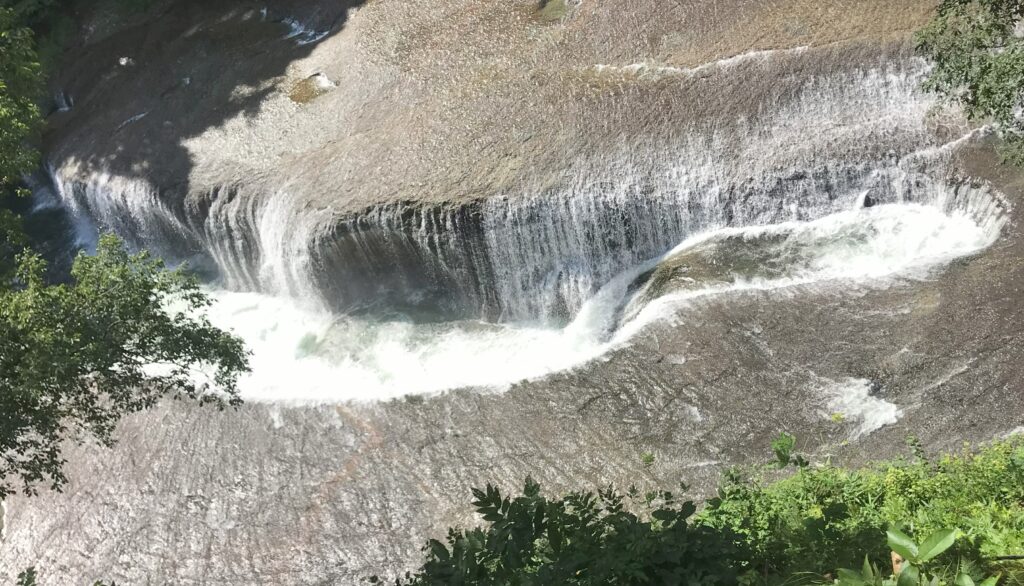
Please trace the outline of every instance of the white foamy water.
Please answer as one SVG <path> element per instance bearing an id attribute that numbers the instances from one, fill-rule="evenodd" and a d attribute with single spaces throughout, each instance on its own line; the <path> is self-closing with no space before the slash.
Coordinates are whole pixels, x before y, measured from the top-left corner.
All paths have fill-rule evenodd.
<path id="1" fill-rule="evenodd" d="M 602 348 L 599 338 L 570 328 L 562 330 L 467 321 L 438 324 L 417 324 L 410 321 L 383 321 L 360 317 L 338 316 L 300 308 L 290 301 L 260 294 L 213 291 L 214 304 L 209 314 L 212 323 L 242 336 L 252 353 L 253 372 L 241 381 L 242 396 L 247 400 L 321 403 L 343 400 L 381 400 L 407 394 L 430 393 L 461 387 L 504 387 L 514 382 L 565 369 L 600 355 Z"/>
<path id="2" fill-rule="evenodd" d="M 731 238 L 753 239 L 768 235 L 786 235 L 781 243 L 772 245 L 778 258 L 784 259 L 790 267 L 784 276 L 768 279 L 737 276 L 736 280 L 699 289 L 666 294 L 644 306 L 615 336 L 620 339 L 628 338 L 653 321 L 672 318 L 685 306 L 700 298 L 815 285 L 848 288 L 852 285 L 883 286 L 892 283 L 892 277 L 909 278 L 925 278 L 934 269 L 954 259 L 975 253 L 992 244 L 998 237 L 1005 218 L 1000 211 L 990 208 L 982 218 L 973 214 L 973 209 L 955 209 L 947 214 L 933 206 L 914 204 L 895 204 L 836 213 L 811 222 L 788 222 L 767 226 L 722 229 L 691 237 L 663 258 L 669 257 L 716 240 Z"/>
<path id="3" fill-rule="evenodd" d="M 260 294 L 211 290 L 214 303 L 208 315 L 214 324 L 242 336 L 253 353 L 253 372 L 240 383 L 246 400 L 314 403 L 387 399 L 408 394 L 431 393 L 462 387 L 503 388 L 515 382 L 565 370 L 597 358 L 615 346 L 625 343 L 646 325 L 661 319 L 672 319 L 688 301 L 703 297 L 729 295 L 751 290 L 770 290 L 815 283 L 841 287 L 850 281 L 863 282 L 894 276 L 922 277 L 941 263 L 983 249 L 997 238 L 999 222 L 981 225 L 964 212 L 945 213 L 931 206 L 900 204 L 839 213 L 811 222 L 793 222 L 761 227 L 719 229 L 689 239 L 668 254 L 621 273 L 586 302 L 570 325 L 560 328 L 465 321 L 429 324 L 343 316 L 300 308 L 292 301 Z M 642 308 L 634 319 L 613 332 L 630 283 L 666 257 L 716 239 L 761 237 L 767 234 L 786 236 L 772 245 L 790 268 L 782 278 L 741 280 L 678 293 L 670 292 Z M 868 421 L 870 417 L 855 401 L 843 407 Z"/>
<path id="4" fill-rule="evenodd" d="M 828 385 L 823 390 L 829 398 L 828 406 L 832 412 L 854 420 L 860 423 L 854 429 L 850 439 L 855 440 L 872 433 L 885 426 L 897 423 L 903 414 L 902 410 L 896 405 L 872 395 L 871 388 L 871 382 L 865 379 L 849 379 Z"/>

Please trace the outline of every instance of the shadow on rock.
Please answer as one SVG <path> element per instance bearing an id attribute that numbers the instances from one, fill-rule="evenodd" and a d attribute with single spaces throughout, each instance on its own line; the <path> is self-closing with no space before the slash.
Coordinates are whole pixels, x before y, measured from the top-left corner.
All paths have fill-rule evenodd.
<path id="1" fill-rule="evenodd" d="M 344 29 L 350 11 L 366 0 L 327 2 L 288 1 L 268 3 L 186 0 L 160 4 L 142 15 L 126 18 L 109 32 L 103 31 L 102 18 L 82 13 L 82 31 L 62 57 L 63 67 L 51 84 L 58 106 L 50 118 L 43 149 L 54 164 L 74 158 L 89 170 L 145 179 L 158 186 L 167 204 L 180 207 L 188 191 L 193 161 L 186 144 L 189 139 L 240 115 L 257 117 L 264 101 L 275 92 L 288 90 L 278 87 L 290 64 L 309 55 L 320 42 Z"/>

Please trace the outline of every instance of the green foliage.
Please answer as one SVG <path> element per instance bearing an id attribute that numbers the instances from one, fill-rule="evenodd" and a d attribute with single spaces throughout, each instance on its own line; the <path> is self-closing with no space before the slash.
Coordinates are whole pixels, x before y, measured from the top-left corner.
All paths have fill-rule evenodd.
<path id="1" fill-rule="evenodd" d="M 37 586 L 38 575 L 36 570 L 33 566 L 18 574 L 16 581 L 16 586 Z"/>
<path id="2" fill-rule="evenodd" d="M 36 102 L 41 84 L 41 77 L 33 39 L 32 32 L 18 20 L 13 10 L 0 7 L 0 193 L 18 183 L 23 173 L 31 171 L 37 163 L 37 152 L 30 144 L 40 127 L 40 115 Z"/>
<path id="3" fill-rule="evenodd" d="M 0 208 L 0 283 L 6 283 L 10 281 L 16 268 L 16 256 L 25 249 L 27 240 L 22 229 L 21 219 L 15 214 L 8 210 Z"/>
<path id="4" fill-rule="evenodd" d="M 932 534 L 919 545 L 912 538 L 897 530 L 890 530 L 887 535 L 889 547 L 902 558 L 900 573 L 886 578 L 878 567 L 865 558 L 860 572 L 847 569 L 840 569 L 835 583 L 840 586 L 975 586 L 975 581 L 962 565 L 957 565 L 953 580 L 948 579 L 950 572 L 943 573 L 930 573 L 921 569 L 923 565 L 949 550 L 954 544 L 958 531 L 953 529 L 945 529 Z M 996 586 L 999 576 L 991 576 L 981 581 L 981 586 Z"/>
<path id="5" fill-rule="evenodd" d="M 30 495 L 41 482 L 59 490 L 64 485 L 62 446 L 66 439 L 80 440 L 89 435 L 109 446 L 115 425 L 125 415 L 150 407 L 164 396 L 189 397 L 221 406 L 238 404 L 237 377 L 248 368 L 248 355 L 239 340 L 219 330 L 193 312 L 209 304 L 194 280 L 179 271 L 165 271 L 161 263 L 145 254 L 129 255 L 120 241 L 110 236 L 102 238 L 96 257 L 79 256 L 72 270 L 73 285 L 52 286 L 43 281 L 44 262 L 26 250 L 19 217 L 0 207 L 0 500 L 15 490 L 15 481 Z M 17 192 L 22 176 L 37 166 L 38 158 L 34 142 L 42 124 L 36 102 L 43 82 L 33 35 L 44 31 L 51 40 L 59 22 L 68 23 L 74 2 L 70 0 L 12 0 L 0 6 L 0 199 Z M 117 0 L 110 10 L 146 6 L 149 0 Z M 208 385 L 197 384 L 196 369 L 208 370 Z M 179 314 L 164 311 L 172 301 L 183 307 Z M 24 581 L 35 580 L 34 571 L 24 574 Z"/>
<path id="6" fill-rule="evenodd" d="M 668 491 L 641 496 L 635 489 L 623 495 L 610 488 L 595 493 L 573 493 L 553 501 L 541 496 L 540 486 L 528 478 L 521 497 L 505 497 L 493 486 L 473 491 L 476 509 L 488 524 L 487 529 L 450 530 L 446 544 L 432 539 L 425 549 L 426 561 L 421 571 L 398 582 L 413 585 L 457 585 L 480 584 L 496 585 L 607 584 L 722 584 L 736 581 L 729 560 L 733 558 L 731 542 L 720 533 L 688 522 L 696 509 L 692 502 L 680 502 Z M 631 505 L 645 511 L 640 516 L 630 511 Z"/>
<path id="7" fill-rule="evenodd" d="M 882 463 L 862 470 L 849 470 L 829 465 L 801 468 L 794 476 L 770 484 L 735 471 L 727 476 L 716 499 L 712 499 L 697 521 L 742 536 L 738 546 L 746 551 L 745 567 L 762 575 L 790 576 L 804 573 L 821 576 L 839 567 L 857 566 L 865 553 L 871 562 L 883 567 L 888 561 L 890 548 L 885 538 L 887 531 L 909 529 L 928 536 L 955 526 L 962 530 L 951 549 L 951 557 L 962 557 L 966 563 L 993 573 L 1003 570 L 993 558 L 1024 551 L 1024 442 L 1020 438 L 993 443 L 980 451 L 945 457 L 935 463 L 919 458 Z"/>
<path id="8" fill-rule="evenodd" d="M 408 585 L 740 583 L 745 584 L 822 584 L 898 586 L 950 584 L 995 586 L 990 576 L 1003 574 L 1002 585 L 1020 585 L 1023 568 L 1002 563 L 998 557 L 1024 553 L 1024 438 L 1014 438 L 931 462 L 921 457 L 877 464 L 857 471 L 829 465 L 812 466 L 793 455 L 796 439 L 786 433 L 773 443 L 774 465 L 727 472 L 718 493 L 700 514 L 692 517 L 695 507 L 668 493 L 620 495 L 610 489 L 597 493 L 573 493 L 560 500 L 545 500 L 536 484 L 528 480 L 522 497 L 506 498 L 493 486 L 474 491 L 475 505 L 486 526 L 468 531 L 451 529 L 446 543 L 431 541 L 425 549 L 426 562 L 417 574 L 405 577 Z M 890 569 L 893 550 L 907 559 L 906 571 L 894 577 L 878 569 Z M 795 465 L 796 474 L 780 480 L 764 481 L 763 475 L 777 476 L 775 462 Z M 918 543 L 906 533 L 927 537 Z"/>
<path id="9" fill-rule="evenodd" d="M 771 442 L 771 447 L 776 458 L 776 466 L 781 469 L 791 465 L 799 467 L 806 467 L 809 463 L 804 457 L 794 452 L 796 444 L 796 439 L 793 435 L 783 432 L 776 439 Z"/>
<path id="10" fill-rule="evenodd" d="M 17 477 L 26 493 L 33 494 L 41 481 L 58 490 L 64 483 L 62 442 L 90 435 L 105 445 L 111 445 L 114 426 L 124 416 L 152 406 L 164 396 L 189 397 L 219 406 L 238 405 L 237 378 L 248 369 L 248 355 L 240 340 L 219 330 L 195 313 L 210 303 L 193 278 L 180 271 L 165 271 L 163 264 L 144 253 L 129 255 L 117 237 L 103 236 L 95 256 L 80 255 L 73 264 L 71 285 L 49 285 L 43 280 L 44 261 L 29 252 L 19 256 L 16 279 L 0 286 L 0 499 L 15 490 L 11 483 Z M 206 368 L 210 385 L 197 383 L 196 368 Z M 179 303 L 183 312 L 166 311 L 169 303 Z"/>
<path id="11" fill-rule="evenodd" d="M 1024 162 L 1024 121 L 1020 113 L 1024 88 L 1024 40 L 1014 34 L 1017 21 L 1024 16 L 1024 3 L 1019 0 L 943 0 L 933 21 L 917 35 L 917 45 L 920 52 L 936 64 L 924 87 L 937 92 L 962 105 L 971 119 L 988 120 L 996 123 L 1006 141 L 1005 156 L 1019 164 Z"/>

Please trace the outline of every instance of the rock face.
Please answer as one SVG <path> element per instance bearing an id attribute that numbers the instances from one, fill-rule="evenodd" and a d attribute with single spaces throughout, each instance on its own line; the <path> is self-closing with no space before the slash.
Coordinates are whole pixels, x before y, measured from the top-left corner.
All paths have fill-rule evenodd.
<path id="1" fill-rule="evenodd" d="M 217 271 L 230 286 L 296 295 L 345 311 L 379 303 L 419 306 L 445 315 L 509 319 L 565 319 L 603 282 L 623 268 L 664 251 L 688 234 L 708 226 L 812 217 L 845 207 L 866 184 L 899 181 L 872 175 L 877 165 L 959 135 L 955 118 L 924 121 L 932 101 L 916 91 L 924 65 L 910 57 L 906 36 L 926 19 L 931 2 L 817 3 L 698 2 L 669 7 L 652 0 L 617 6 L 570 2 L 553 12 L 531 0 L 484 6 L 467 0 L 366 2 L 278 2 L 269 13 L 256 4 L 175 1 L 132 26 L 82 43 L 58 84 L 77 106 L 56 118 L 48 152 L 62 195 L 105 224 L 168 256 L 184 257 Z M 297 86 L 318 74 L 338 87 L 314 99 L 295 99 Z M 892 184 L 883 202 L 910 188 Z"/>
<path id="2" fill-rule="evenodd" d="M 291 408 L 253 404 L 227 414 L 173 403 L 125 422 L 114 450 L 86 447 L 72 450 L 70 471 L 74 481 L 66 494 L 11 500 L 0 571 L 6 576 L 35 563 L 56 583 L 83 583 L 103 576 L 127 583 L 223 583 L 352 584 L 370 573 L 395 574 L 415 563 L 421 543 L 450 525 L 475 523 L 468 510 L 469 488 L 492 480 L 511 490 L 529 473 L 552 491 L 614 483 L 652 487 L 691 483 L 697 497 L 713 485 L 725 465 L 765 458 L 768 441 L 782 428 L 797 433 L 806 449 L 854 462 L 902 453 L 905 435 L 913 432 L 931 449 L 956 449 L 962 441 L 984 441 L 1024 424 L 1018 405 L 1024 385 L 1018 364 L 1024 351 L 1024 315 L 1020 301 L 1024 247 L 1020 213 L 1015 210 L 998 244 L 919 280 L 879 286 L 803 288 L 708 299 L 679 311 L 674 322 L 655 323 L 623 348 L 584 368 L 520 385 L 501 395 L 469 390 L 379 404 Z M 859 421 L 837 424 L 830 421 L 832 390 L 852 379 L 875 381 L 878 397 L 900 406 L 901 421 L 841 447 L 858 432 Z M 1006 176 L 989 150 L 965 152 L 965 170 L 992 178 L 1019 211 L 1024 180 L 1017 172 Z M 653 467 L 640 462 L 645 452 L 656 454 Z"/>
<path id="3" fill-rule="evenodd" d="M 933 2 L 664 1 L 592 2 L 374 0 L 369 2 L 212 3 L 168 2 L 120 29 L 88 28 L 57 83 L 75 106 L 53 115 L 47 150 L 58 195 L 79 213 L 165 254 L 207 264 L 229 286 L 291 295 L 346 310 L 410 305 L 448 316 L 562 321 L 613 274 L 666 252 L 689 235 L 708 228 L 809 220 L 866 203 L 914 202 L 1003 221 L 1000 240 L 983 251 L 911 279 L 799 286 L 710 297 L 675 307 L 671 319 L 653 322 L 619 348 L 581 368 L 516 385 L 504 394 L 468 389 L 383 403 L 294 407 L 254 404 L 223 414 L 173 402 L 125 422 L 115 449 L 72 448 L 68 493 L 10 500 L 0 565 L 5 578 L 34 563 L 53 584 L 104 578 L 132 584 L 352 584 L 368 574 L 394 575 L 415 564 L 421 543 L 453 524 L 470 524 L 468 489 L 492 480 L 510 489 L 530 474 L 552 491 L 614 483 L 667 487 L 684 480 L 704 495 L 726 465 L 762 458 L 770 438 L 782 429 L 797 433 L 807 449 L 855 462 L 899 452 L 909 431 L 935 449 L 994 437 L 1024 424 L 1018 405 L 1022 395 L 1024 236 L 1020 229 L 1024 176 L 999 165 L 989 143 L 916 89 L 926 66 L 912 56 L 908 34 L 926 20 Z M 829 419 L 837 394 L 859 383 L 900 411 L 898 423 L 876 430 L 854 419 L 840 425 Z M 679 286 L 679 258 L 661 266 L 661 286 Z M 707 279 L 727 278 L 747 264 L 731 262 L 728 272 L 706 271 Z"/>

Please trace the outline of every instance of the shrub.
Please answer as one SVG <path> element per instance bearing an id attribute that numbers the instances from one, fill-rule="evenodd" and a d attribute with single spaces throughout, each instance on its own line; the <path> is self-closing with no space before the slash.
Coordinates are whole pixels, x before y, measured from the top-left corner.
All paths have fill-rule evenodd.
<path id="1" fill-rule="evenodd" d="M 450 529 L 447 542 L 429 541 L 423 566 L 398 584 L 420 585 L 575 584 L 804 584 L 954 584 L 968 586 L 1002 573 L 1004 585 L 1022 584 L 1021 567 L 1004 564 L 999 557 L 1024 553 L 1024 440 L 1016 437 L 932 461 L 916 456 L 851 470 L 829 464 L 811 465 L 804 456 L 794 454 L 795 438 L 784 433 L 772 446 L 775 458 L 769 465 L 727 471 L 717 496 L 697 515 L 695 505 L 666 492 L 639 495 L 635 489 L 623 495 L 610 488 L 596 494 L 575 492 L 555 501 L 546 499 L 535 482 L 528 479 L 522 496 L 508 499 L 492 486 L 474 492 L 476 509 L 487 525 L 473 530 Z M 905 576 L 891 577 L 892 550 L 901 552 L 912 570 Z M 764 479 L 784 463 L 797 471 L 791 476 L 773 482 Z M 905 534 L 925 537 L 919 544 Z M 838 569 L 859 566 L 858 572 Z"/>
<path id="2" fill-rule="evenodd" d="M 487 585 L 707 584 L 734 583 L 732 540 L 719 531 L 689 523 L 697 508 L 691 502 L 679 502 L 671 492 L 658 492 L 642 496 L 633 489 L 623 495 L 610 488 L 597 493 L 575 492 L 554 501 L 540 495 L 540 486 L 528 478 L 521 496 L 506 498 L 493 486 L 474 491 L 476 509 L 489 526 L 466 531 L 450 530 L 446 544 L 431 540 L 425 549 L 426 561 L 419 573 L 407 575 L 400 585 Z M 627 505 L 634 505 L 644 512 L 634 515 Z"/>

